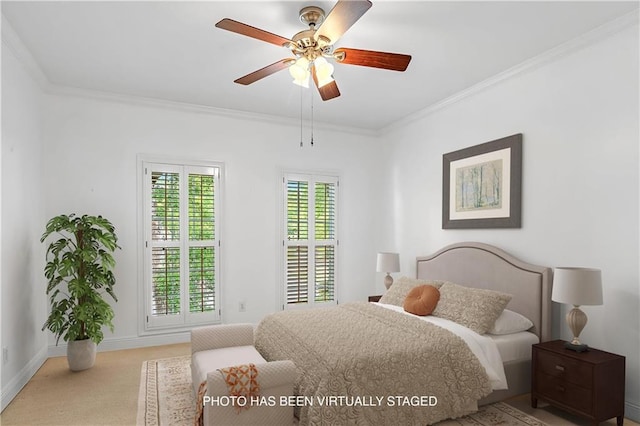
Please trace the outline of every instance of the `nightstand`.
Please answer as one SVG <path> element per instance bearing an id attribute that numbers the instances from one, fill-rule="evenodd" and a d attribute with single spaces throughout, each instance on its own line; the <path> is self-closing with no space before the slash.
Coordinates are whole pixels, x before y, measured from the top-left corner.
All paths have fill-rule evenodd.
<path id="1" fill-rule="evenodd" d="M 538 399 L 544 400 L 552 405 L 572 413 L 589 418 L 594 425 L 616 416 L 618 426 L 623 425 L 624 415 L 625 371 L 625 357 L 593 348 L 580 353 L 564 348 L 564 341 L 556 340 L 533 345 L 532 350 L 532 382 L 531 403 L 533 408 L 537 408 Z"/>
<path id="2" fill-rule="evenodd" d="M 371 296 L 368 296 L 368 302 L 378 302 L 382 296 L 383 295 L 375 295 Z"/>

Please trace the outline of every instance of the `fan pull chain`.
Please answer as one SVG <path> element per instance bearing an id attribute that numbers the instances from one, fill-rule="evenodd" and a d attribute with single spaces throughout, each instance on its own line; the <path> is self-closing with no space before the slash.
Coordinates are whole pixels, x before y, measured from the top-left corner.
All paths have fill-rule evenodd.
<path id="1" fill-rule="evenodd" d="M 304 87 L 300 86 L 300 148 L 304 147 L 303 146 L 303 116 L 302 118 L 303 110 L 303 88 Z"/>
<path id="2" fill-rule="evenodd" d="M 311 94 L 311 135 L 310 144 L 313 148 L 314 144 L 313 126 L 314 124 L 314 117 L 313 112 L 314 114 L 314 110 L 313 97 L 314 99 L 313 93 L 314 93 L 312 89 Z"/>

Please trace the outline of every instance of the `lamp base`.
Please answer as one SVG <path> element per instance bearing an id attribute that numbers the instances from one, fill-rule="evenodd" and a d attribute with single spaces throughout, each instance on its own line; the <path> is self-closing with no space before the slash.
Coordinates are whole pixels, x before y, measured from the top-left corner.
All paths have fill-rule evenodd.
<path id="1" fill-rule="evenodd" d="M 584 352 L 588 350 L 588 345 L 582 344 L 579 340 L 579 336 L 587 322 L 587 317 L 585 313 L 579 309 L 579 305 L 574 305 L 574 307 L 566 316 L 566 321 L 574 336 L 572 342 L 565 342 L 565 348 L 578 352 Z"/>
<path id="2" fill-rule="evenodd" d="M 584 352 L 589 350 L 588 345 L 584 344 L 574 344 L 570 342 L 565 342 L 564 345 L 565 349 L 567 349 L 578 352 Z"/>
<path id="3" fill-rule="evenodd" d="M 387 290 L 390 288 L 393 283 L 393 277 L 389 274 L 391 273 L 387 273 L 384 280 L 384 284 Z"/>

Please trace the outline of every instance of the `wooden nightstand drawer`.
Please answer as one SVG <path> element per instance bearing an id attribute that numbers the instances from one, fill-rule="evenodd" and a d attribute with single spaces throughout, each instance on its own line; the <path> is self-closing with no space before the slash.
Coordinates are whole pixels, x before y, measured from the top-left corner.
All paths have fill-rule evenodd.
<path id="1" fill-rule="evenodd" d="M 560 378 L 551 376 L 544 373 L 540 373 L 535 377 L 537 390 L 548 398 L 560 403 L 584 412 L 590 412 L 592 405 L 592 392 L 588 389 L 584 388 L 563 380 Z"/>
<path id="2" fill-rule="evenodd" d="M 563 409 L 590 419 L 594 425 L 616 416 L 618 426 L 623 425 L 625 402 L 625 357 L 593 348 L 585 352 L 575 352 L 566 348 L 564 341 L 556 340 L 532 345 L 532 384 L 531 399 L 532 407 L 536 408 L 539 398 Z"/>
<path id="3" fill-rule="evenodd" d="M 548 352 L 542 351 L 538 355 L 538 367 L 539 371 L 549 376 L 558 378 L 564 381 L 587 388 L 592 387 L 593 377 L 592 365 Z"/>

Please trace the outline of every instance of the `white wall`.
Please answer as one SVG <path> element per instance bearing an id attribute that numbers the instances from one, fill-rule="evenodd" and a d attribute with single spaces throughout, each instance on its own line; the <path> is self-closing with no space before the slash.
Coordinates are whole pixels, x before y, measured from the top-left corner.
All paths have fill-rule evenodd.
<path id="1" fill-rule="evenodd" d="M 637 25 L 592 46 L 508 80 L 377 138 L 343 131 L 316 129 L 316 147 L 299 149 L 299 127 L 220 115 L 62 95 L 43 95 L 10 53 L 2 52 L 2 283 L 2 345 L 10 349 L 9 363 L 2 365 L 2 405 L 24 384 L 46 356 L 47 334 L 39 331 L 47 310 L 42 273 L 45 252 L 38 240 L 47 219 L 62 212 L 82 212 L 105 215 L 115 224 L 123 249 L 117 253 L 115 334 L 108 334 L 102 348 L 128 347 L 164 341 L 139 338 L 139 285 L 136 156 L 141 153 L 223 161 L 226 168 L 223 238 L 224 248 L 224 322 L 256 321 L 277 308 L 279 188 L 280 171 L 287 168 L 340 171 L 341 177 L 341 301 L 361 300 L 382 290 L 382 275 L 374 273 L 376 251 L 400 251 L 403 275 L 416 273 L 413 259 L 455 241 L 473 240 L 496 244 L 524 260 L 550 266 L 581 265 L 602 268 L 605 284 L 605 306 L 584 308 L 591 319 L 581 337 L 592 346 L 627 355 L 627 414 L 640 419 L 640 360 L 638 205 L 640 190 L 638 171 L 638 30 Z M 524 133 L 523 202 L 523 228 L 512 230 L 441 230 L 441 154 L 518 132 Z M 238 301 L 246 300 L 248 312 L 238 313 Z M 556 332 L 568 337 L 563 324 L 555 324 Z M 387 198 L 378 195 L 381 188 L 389 189 Z"/>
<path id="2" fill-rule="evenodd" d="M 1 347 L 8 350 L 8 360 L 1 365 L 2 409 L 28 381 L 47 356 L 47 335 L 40 330 L 46 316 L 46 285 L 43 273 L 44 250 L 38 239 L 44 230 L 42 175 L 43 164 L 42 151 L 42 95 L 40 89 L 25 71 L 10 49 L 2 47 L 2 205 L 1 290 L 2 333 Z"/>
<path id="3" fill-rule="evenodd" d="M 494 244 L 529 262 L 552 266 L 582 266 L 602 268 L 605 306 L 583 307 L 590 320 L 580 338 L 589 345 L 626 356 L 627 378 L 626 386 L 627 414 L 638 420 L 640 416 L 639 243 L 639 185 L 638 24 L 610 37 L 543 66 L 513 77 L 391 132 L 385 139 L 394 141 L 392 192 L 396 245 L 400 248 L 404 271 L 415 271 L 414 256 L 428 254 L 450 243 L 462 241 L 478 241 Z M 522 229 L 441 230 L 442 154 L 516 133 L 523 133 L 523 174 Z M 570 336 L 562 320 L 553 327 L 565 340 Z"/>
<path id="4" fill-rule="evenodd" d="M 280 233 L 280 206 L 281 174 L 284 169 L 309 170 L 335 170 L 341 175 L 340 190 L 340 302 L 367 299 L 375 274 L 376 232 L 379 198 L 375 184 L 380 161 L 377 147 L 380 142 L 374 137 L 341 131 L 324 130 L 316 123 L 314 134 L 315 146 L 299 147 L 300 127 L 212 114 L 61 95 L 51 95 L 46 98 L 44 135 L 45 141 L 45 207 L 46 217 L 69 212 L 100 214 L 110 219 L 115 226 L 122 249 L 116 253 L 116 291 L 119 301 L 115 305 L 115 334 L 107 333 L 102 349 L 145 344 L 143 339 L 138 339 L 142 306 L 139 294 L 141 266 L 138 262 L 138 193 L 136 156 L 141 153 L 184 159 L 204 159 L 224 162 L 225 170 L 222 215 L 222 304 L 224 322 L 256 322 L 279 307 L 280 254 L 282 241 Z M 246 301 L 246 312 L 238 312 L 240 300 Z M 150 345 L 165 341 L 157 339 L 147 341 Z"/>

